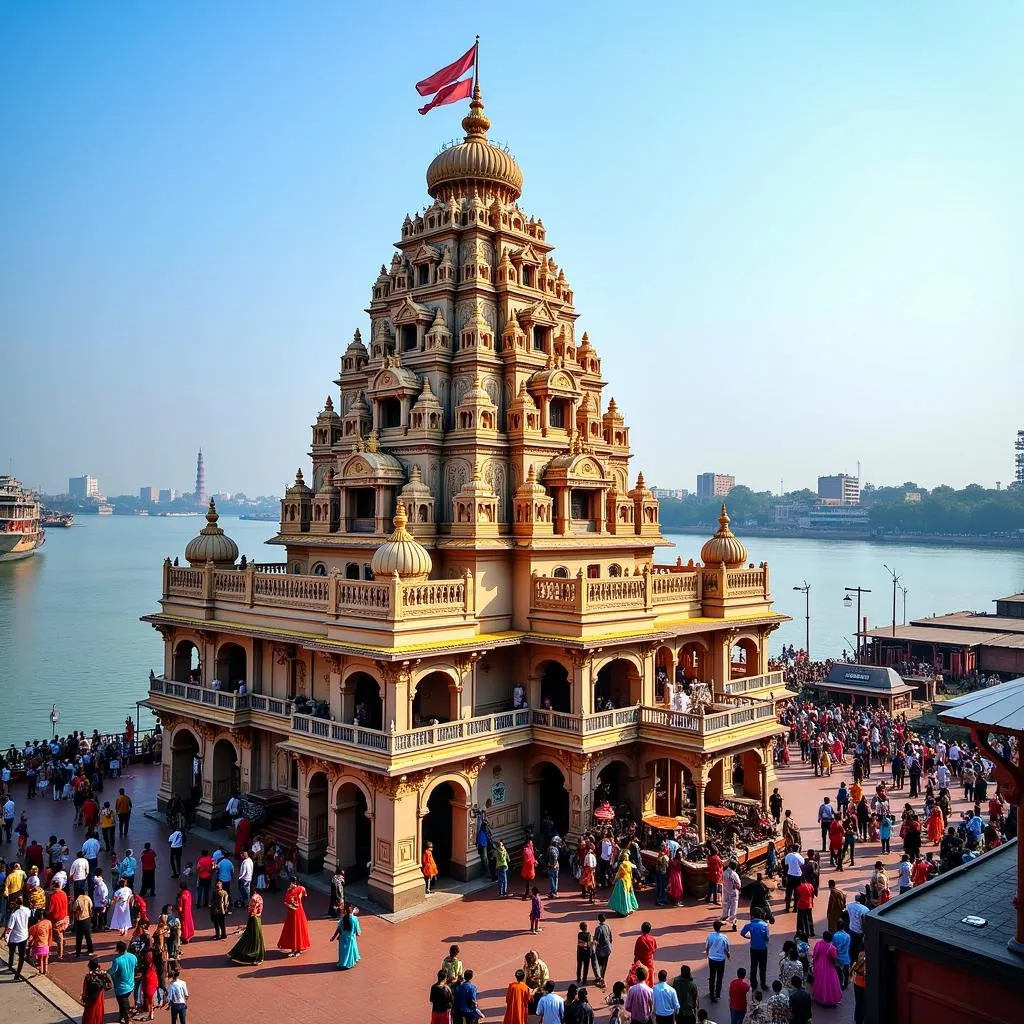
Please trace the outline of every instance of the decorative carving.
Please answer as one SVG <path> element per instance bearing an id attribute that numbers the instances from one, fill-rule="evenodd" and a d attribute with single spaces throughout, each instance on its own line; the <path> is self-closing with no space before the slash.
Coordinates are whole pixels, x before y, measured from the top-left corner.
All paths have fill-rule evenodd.
<path id="1" fill-rule="evenodd" d="M 328 779 L 330 784 L 334 784 L 342 774 L 342 766 L 336 762 L 331 761 L 324 759 L 316 759 L 313 765 L 313 770 L 324 773 Z"/>
<path id="2" fill-rule="evenodd" d="M 399 799 L 407 795 L 421 790 L 429 775 L 425 770 L 400 776 L 383 776 L 372 774 L 369 781 L 376 791 L 393 800 Z"/>
<path id="3" fill-rule="evenodd" d="M 242 729 L 240 730 L 233 730 L 231 734 L 233 739 L 241 750 L 251 750 L 253 746 L 253 738 L 250 729 Z"/>
<path id="4" fill-rule="evenodd" d="M 273 655 L 275 663 L 282 666 L 287 664 L 291 655 L 290 647 L 287 645 L 274 645 L 273 650 Z"/>
<path id="5" fill-rule="evenodd" d="M 486 757 L 480 756 L 478 758 L 464 762 L 462 766 L 462 771 L 472 783 L 476 783 L 475 782 L 486 762 Z"/>
<path id="6" fill-rule="evenodd" d="M 593 757 L 589 754 L 585 754 L 573 753 L 570 758 L 570 766 L 573 773 L 580 775 L 585 775 L 591 770 L 593 763 Z"/>

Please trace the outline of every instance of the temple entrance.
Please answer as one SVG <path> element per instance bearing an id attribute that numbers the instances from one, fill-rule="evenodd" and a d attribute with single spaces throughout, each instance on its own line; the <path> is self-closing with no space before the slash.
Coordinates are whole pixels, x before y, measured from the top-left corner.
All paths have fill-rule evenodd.
<path id="1" fill-rule="evenodd" d="M 222 814 L 229 798 L 233 792 L 238 792 L 240 788 L 240 770 L 237 760 L 237 753 L 233 744 L 226 739 L 219 739 L 213 747 L 213 771 L 212 794 L 213 815 L 216 819 Z"/>
<path id="2" fill-rule="evenodd" d="M 349 782 L 340 786 L 336 797 L 335 812 L 335 857 L 337 865 L 344 869 L 348 880 L 363 878 L 368 875 L 368 865 L 372 857 L 372 823 L 367 815 L 368 807 L 365 795 L 359 787 Z"/>
<path id="3" fill-rule="evenodd" d="M 654 812 L 659 815 L 674 817 L 682 816 L 687 808 L 694 805 L 696 797 L 690 769 L 681 763 L 671 759 L 661 759 L 655 762 L 655 801 Z"/>
<path id="4" fill-rule="evenodd" d="M 172 757 L 171 772 L 171 792 L 187 804 L 192 804 L 195 793 L 201 790 L 201 765 L 199 757 L 199 744 L 197 738 L 187 729 L 180 729 L 174 734 L 171 744 Z"/>
<path id="5" fill-rule="evenodd" d="M 201 677 L 201 671 L 199 651 L 196 645 L 190 641 L 184 640 L 175 645 L 173 659 L 173 679 L 178 682 L 199 684 Z"/>
<path id="6" fill-rule="evenodd" d="M 315 772 L 309 780 L 307 792 L 308 796 L 308 852 L 306 856 L 306 871 L 315 872 L 323 868 L 327 845 L 328 793 L 329 784 L 326 775 L 322 772 Z"/>
<path id="7" fill-rule="evenodd" d="M 616 659 L 602 667 L 598 673 L 594 689 L 594 712 L 616 708 L 630 707 L 641 702 L 641 678 L 635 667 L 629 662 L 623 659 Z"/>
<path id="8" fill-rule="evenodd" d="M 216 678 L 220 680 L 222 689 L 227 691 L 236 692 L 240 683 L 246 679 L 247 660 L 245 650 L 239 645 L 235 643 L 225 643 L 218 649 L 216 663 Z"/>
<path id="9" fill-rule="evenodd" d="M 347 685 L 354 690 L 354 724 L 370 729 L 379 730 L 383 729 L 383 705 L 380 684 L 366 672 L 358 672 L 349 677 Z"/>
<path id="10" fill-rule="evenodd" d="M 541 672 L 540 695 L 542 708 L 571 714 L 571 686 L 569 681 L 567 668 L 555 661 L 545 661 L 540 666 Z"/>
<path id="11" fill-rule="evenodd" d="M 453 805 L 456 795 L 453 785 L 448 782 L 442 782 L 434 788 L 427 801 L 428 814 L 422 820 L 422 840 L 424 850 L 428 841 L 433 842 L 433 855 L 441 874 L 451 874 L 453 847 L 453 826 L 454 820 Z"/>
<path id="12" fill-rule="evenodd" d="M 565 777 L 561 769 L 551 762 L 542 762 L 539 781 L 540 821 L 548 816 L 554 824 L 557 834 L 565 838 L 569 825 L 569 794 L 565 787 Z M 543 856 L 543 851 L 538 850 L 538 856 Z M 538 830 L 538 837 L 542 834 Z"/>
<path id="13" fill-rule="evenodd" d="M 694 680 L 705 681 L 705 648 L 700 644 L 691 642 L 684 645 L 680 651 L 678 661 L 682 676 L 684 680 Z"/>

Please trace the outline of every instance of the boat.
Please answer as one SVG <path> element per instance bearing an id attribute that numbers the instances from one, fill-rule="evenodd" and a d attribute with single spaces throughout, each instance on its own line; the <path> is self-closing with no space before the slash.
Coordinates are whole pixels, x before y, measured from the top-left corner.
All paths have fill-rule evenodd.
<path id="1" fill-rule="evenodd" d="M 100 502 L 97 507 L 97 514 L 102 516 L 105 515 L 113 515 L 114 509 L 111 504 L 104 502 Z"/>
<path id="2" fill-rule="evenodd" d="M 37 497 L 25 488 L 11 475 L 0 475 L 0 562 L 25 558 L 35 553 L 45 541 L 45 532 L 41 520 L 40 504 Z"/>
<path id="3" fill-rule="evenodd" d="M 280 518 L 280 512 L 256 512 L 241 514 L 238 518 L 245 521 L 270 522 L 277 522 Z"/>
<path id="4" fill-rule="evenodd" d="M 71 528 L 74 524 L 74 513 L 64 513 L 57 511 L 41 509 L 41 522 L 44 528 Z"/>
<path id="5" fill-rule="evenodd" d="M 197 517 L 201 514 L 197 511 L 178 511 L 170 512 L 166 511 L 157 513 L 159 517 L 174 518 Z"/>

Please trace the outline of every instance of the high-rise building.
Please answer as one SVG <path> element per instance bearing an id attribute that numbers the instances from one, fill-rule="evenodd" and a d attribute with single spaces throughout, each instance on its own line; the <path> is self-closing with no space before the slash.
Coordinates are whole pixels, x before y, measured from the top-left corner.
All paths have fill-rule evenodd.
<path id="1" fill-rule="evenodd" d="M 178 496 L 178 492 L 173 488 L 167 488 L 165 489 L 160 489 L 158 495 L 158 500 L 160 504 L 174 502 Z"/>
<path id="2" fill-rule="evenodd" d="M 141 487 L 139 491 L 139 497 L 142 502 L 155 503 L 159 500 L 159 489 L 154 487 L 150 487 Z"/>
<path id="3" fill-rule="evenodd" d="M 858 477 L 841 473 L 833 476 L 818 476 L 818 496 L 823 503 L 844 505 L 843 506 L 860 504 L 860 485 Z"/>
<path id="4" fill-rule="evenodd" d="M 70 497 L 85 500 L 100 497 L 100 491 L 97 479 L 89 475 L 85 475 L 80 477 L 75 477 L 69 478 L 68 485 L 68 493 Z"/>
<path id="5" fill-rule="evenodd" d="M 1015 483 L 1019 486 L 1024 486 L 1024 430 L 1018 430 L 1015 446 Z"/>
<path id="6" fill-rule="evenodd" d="M 699 500 L 709 500 L 721 497 L 726 497 L 735 485 L 735 476 L 710 472 L 705 472 L 697 476 L 696 494 Z"/>
<path id="7" fill-rule="evenodd" d="M 571 848 L 591 823 L 593 793 L 602 784 L 643 812 L 686 817 L 706 839 L 705 803 L 720 805 L 738 791 L 765 807 L 774 774 L 770 746 L 779 731 L 773 697 L 789 696 L 768 660 L 770 637 L 784 617 L 773 611 L 768 566 L 754 568 L 724 509 L 699 558 L 659 565 L 659 506 L 641 474 L 629 478 L 631 451 L 626 417 L 606 392 L 600 356 L 587 334 L 576 335 L 575 293 L 555 261 L 544 223 L 521 208 L 522 174 L 513 156 L 487 140 L 488 122 L 477 90 L 465 121 L 466 140 L 441 151 L 426 171 L 430 206 L 404 219 L 394 257 L 371 285 L 366 345 L 357 330 L 311 430 L 311 471 L 299 472 L 281 500 L 276 564 L 242 562 L 211 501 L 202 530 L 185 548 L 186 566 L 163 563 L 159 609 L 144 618 L 160 629 L 165 649 L 161 673 L 150 678 L 150 702 L 165 729 L 159 804 L 197 792 L 196 819 L 214 827 L 224 819 L 224 795 L 237 785 L 256 800 L 272 790 L 282 828 L 293 829 L 302 870 L 369 865 L 369 891 L 378 903 L 397 910 L 423 901 L 422 851 L 431 842 L 443 873 L 463 880 L 479 873 L 474 815 L 484 810 L 495 838 L 512 845 L 547 814 Z M 720 715 L 675 714 L 664 705 L 672 682 L 690 680 L 693 705 L 723 702 Z"/>
<path id="8" fill-rule="evenodd" d="M 195 499 L 197 504 L 205 504 L 207 499 L 206 489 L 205 470 L 203 454 L 200 448 L 198 454 L 196 471 L 195 494 Z"/>

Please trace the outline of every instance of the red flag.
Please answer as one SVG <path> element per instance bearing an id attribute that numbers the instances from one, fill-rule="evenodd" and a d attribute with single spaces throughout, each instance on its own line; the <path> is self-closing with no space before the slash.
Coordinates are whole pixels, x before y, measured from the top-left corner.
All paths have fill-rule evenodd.
<path id="1" fill-rule="evenodd" d="M 430 96 L 445 86 L 459 78 L 470 68 L 475 64 L 476 56 L 476 44 L 454 62 L 416 84 L 416 89 L 421 96 Z"/>
<path id="2" fill-rule="evenodd" d="M 470 77 L 445 86 L 436 93 L 429 103 L 418 109 L 421 115 L 425 114 L 436 106 L 452 103 L 462 99 L 468 98 L 472 95 L 473 79 Z"/>

